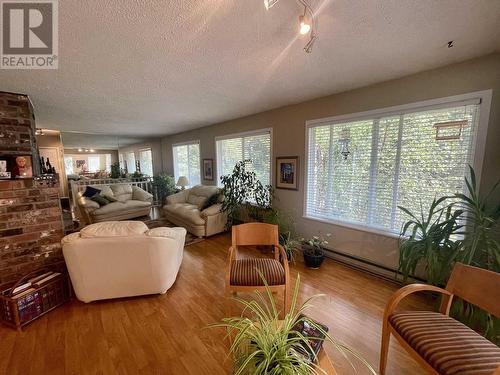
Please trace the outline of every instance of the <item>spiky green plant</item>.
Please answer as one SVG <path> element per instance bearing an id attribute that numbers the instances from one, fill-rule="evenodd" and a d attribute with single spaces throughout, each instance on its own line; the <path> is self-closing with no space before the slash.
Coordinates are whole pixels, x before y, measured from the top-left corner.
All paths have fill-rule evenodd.
<path id="1" fill-rule="evenodd" d="M 403 226 L 400 235 L 400 247 L 399 270 L 402 274 L 405 282 L 410 275 L 414 275 L 417 265 L 424 260 L 428 283 L 435 285 L 443 285 L 446 281 L 452 268 L 453 263 L 460 249 L 460 245 L 455 238 L 462 227 L 457 221 L 463 211 L 459 209 L 454 210 L 452 205 L 443 205 L 449 197 L 443 197 L 433 200 L 426 214 L 421 206 L 420 218 L 404 207 L 397 207 L 411 217 Z"/>
<path id="2" fill-rule="evenodd" d="M 499 231 L 500 203 L 491 203 L 491 199 L 499 185 L 500 181 L 496 183 L 488 194 L 484 197 L 480 195 L 474 170 L 469 165 L 470 177 L 465 179 L 468 194 L 454 194 L 459 201 L 458 204 L 463 211 L 464 231 L 464 238 L 461 242 L 461 250 L 457 255 L 456 261 L 467 264 L 497 272 L 500 272 L 500 254 Z M 485 337 L 500 345 L 500 319 L 493 316 L 475 306 L 458 299 L 452 307 L 452 315 L 471 327 L 483 333 Z"/>
<path id="3" fill-rule="evenodd" d="M 333 338 L 316 323 L 303 315 L 304 311 L 311 307 L 311 301 L 321 295 L 313 296 L 300 305 L 297 304 L 300 281 L 300 274 L 297 278 L 294 289 L 289 313 L 281 320 L 271 291 L 261 273 L 266 289 L 266 293 L 255 292 L 256 299 L 248 301 L 238 298 L 233 298 L 245 308 L 240 316 L 224 318 L 220 323 L 212 324 L 208 327 L 222 327 L 227 329 L 227 335 L 232 341 L 229 351 L 235 362 L 234 375 L 300 375 L 323 374 L 327 373 L 314 362 L 310 362 L 294 349 L 300 344 L 314 354 L 308 340 L 324 340 L 316 337 L 306 337 L 292 328 L 299 322 L 306 322 L 316 328 L 325 335 L 325 339 L 333 344 L 345 358 L 349 354 L 360 360 L 369 370 L 373 374 L 377 374 L 369 364 L 359 353 Z"/>

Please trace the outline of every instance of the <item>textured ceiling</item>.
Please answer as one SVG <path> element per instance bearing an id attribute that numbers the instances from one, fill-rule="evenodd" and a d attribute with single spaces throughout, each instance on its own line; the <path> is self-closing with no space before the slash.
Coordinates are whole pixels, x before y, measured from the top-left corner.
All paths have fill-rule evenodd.
<path id="1" fill-rule="evenodd" d="M 59 71 L 0 71 L 0 90 L 28 93 L 34 102 L 38 126 L 69 131 L 145 136 L 170 134 L 402 76 L 500 50 L 500 0 L 310 0 L 318 11 L 318 39 L 310 56 L 302 51 L 306 40 L 297 37 L 297 17 L 301 9 L 295 0 L 282 0 L 267 12 L 261 0 L 65 0 L 59 2 Z M 447 41 L 454 39 L 455 48 L 446 48 Z"/>
<path id="2" fill-rule="evenodd" d="M 62 132 L 62 141 L 65 149 L 90 148 L 104 150 L 114 150 L 134 144 L 143 142 L 144 138 L 136 137 L 127 136 L 129 137 L 111 135 L 95 134 L 90 134 L 75 132 Z"/>

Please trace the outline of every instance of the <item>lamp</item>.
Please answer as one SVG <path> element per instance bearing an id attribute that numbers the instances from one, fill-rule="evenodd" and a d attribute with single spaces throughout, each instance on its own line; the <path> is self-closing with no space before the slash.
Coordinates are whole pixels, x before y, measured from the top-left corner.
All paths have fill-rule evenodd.
<path id="1" fill-rule="evenodd" d="M 190 185 L 189 184 L 188 178 L 184 176 L 180 176 L 178 180 L 176 185 L 181 187 L 181 190 L 184 190 L 186 186 Z"/>
<path id="2" fill-rule="evenodd" d="M 264 0 L 264 4 L 266 8 L 266 10 L 268 10 L 276 4 L 279 0 Z"/>

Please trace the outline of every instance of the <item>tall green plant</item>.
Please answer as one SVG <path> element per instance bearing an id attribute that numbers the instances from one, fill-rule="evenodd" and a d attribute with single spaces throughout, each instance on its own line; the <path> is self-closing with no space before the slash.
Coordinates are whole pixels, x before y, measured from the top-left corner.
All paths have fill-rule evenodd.
<path id="1" fill-rule="evenodd" d="M 428 281 L 432 285 L 443 285 L 447 279 L 455 258 L 460 249 L 459 243 L 454 240 L 462 226 L 458 224 L 457 220 L 462 214 L 462 210 L 453 210 L 453 205 L 443 205 L 449 197 L 443 197 L 433 200 L 427 213 L 423 211 L 422 204 L 420 215 L 414 214 L 404 207 L 398 206 L 398 208 L 407 214 L 411 219 L 403 225 L 400 237 L 400 248 L 399 269 L 405 282 L 410 275 L 414 275 L 416 268 L 420 262 L 424 260 Z"/>
<path id="2" fill-rule="evenodd" d="M 306 322 L 319 330 L 335 347 L 345 358 L 349 354 L 360 360 L 372 374 L 377 374 L 365 359 L 357 352 L 332 337 L 319 325 L 304 315 L 304 311 L 312 306 L 310 302 L 320 295 L 314 296 L 306 300 L 302 305 L 298 305 L 298 295 L 300 284 L 300 275 L 298 275 L 293 293 L 290 310 L 281 322 L 272 292 L 261 273 L 266 289 L 265 297 L 261 292 L 255 292 L 255 299 L 250 301 L 237 298 L 234 299 L 245 308 L 241 316 L 224 318 L 221 323 L 212 324 L 208 327 L 222 327 L 227 329 L 227 335 L 232 341 L 229 351 L 234 358 L 235 364 L 234 375 L 301 375 L 326 374 L 316 363 L 311 363 L 294 349 L 300 344 L 313 354 L 314 352 L 309 341 L 324 340 L 317 337 L 307 337 L 294 329 L 297 323 Z M 250 317 L 244 317 L 246 313 Z"/>
<path id="3" fill-rule="evenodd" d="M 121 177 L 121 172 L 119 162 L 116 162 L 112 164 L 111 167 L 110 177 L 116 179 Z"/>
<path id="4" fill-rule="evenodd" d="M 177 190 L 176 188 L 174 176 L 169 175 L 165 174 L 161 174 L 153 176 L 153 186 L 160 201 L 163 204 L 167 196 L 174 194 Z"/>
<path id="5" fill-rule="evenodd" d="M 467 264 L 488 269 L 493 271 L 500 272 L 500 243 L 497 239 L 499 238 L 500 203 L 493 203 L 490 201 L 499 185 L 500 181 L 496 183 L 488 194 L 484 198 L 480 195 L 473 168 L 469 166 L 470 174 L 470 178 L 465 179 L 467 190 L 467 194 L 455 194 L 455 197 L 459 200 L 458 204 L 463 212 L 464 228 L 464 239 L 462 245 L 462 251 L 458 254 L 457 261 Z"/>
<path id="6" fill-rule="evenodd" d="M 455 197 L 459 200 L 458 204 L 463 211 L 464 229 L 464 238 L 461 244 L 461 250 L 457 255 L 456 260 L 462 263 L 488 269 L 500 273 L 500 244 L 498 240 L 499 236 L 500 203 L 492 203 L 491 199 L 499 185 L 500 181 L 495 184 L 488 194 L 484 198 L 480 195 L 474 170 L 469 165 L 470 173 L 470 179 L 466 178 L 467 194 L 456 194 Z M 453 306 L 451 314 L 466 324 L 481 332 L 492 341 L 498 344 L 500 343 L 500 320 L 476 306 L 469 304 L 462 300 L 458 300 Z"/>
<path id="7" fill-rule="evenodd" d="M 233 224 L 234 220 L 240 217 L 242 209 L 246 208 L 249 215 L 255 220 L 262 221 L 266 211 L 270 209 L 272 204 L 273 192 L 272 186 L 268 185 L 263 185 L 254 172 L 247 170 L 247 165 L 251 164 L 251 160 L 245 160 L 237 163 L 234 168 L 231 174 L 220 177 L 223 185 L 222 192 L 224 199 L 222 203 L 221 211 L 226 213 L 228 218 L 226 225 L 228 229 Z"/>

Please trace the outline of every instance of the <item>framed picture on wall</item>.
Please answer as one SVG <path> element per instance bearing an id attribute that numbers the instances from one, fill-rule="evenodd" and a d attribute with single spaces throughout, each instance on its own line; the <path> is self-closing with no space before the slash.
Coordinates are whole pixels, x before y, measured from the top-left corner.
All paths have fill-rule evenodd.
<path id="1" fill-rule="evenodd" d="M 213 159 L 203 159 L 203 179 L 206 180 L 210 180 L 210 181 L 214 179 L 213 163 Z"/>
<path id="2" fill-rule="evenodd" d="M 299 172 L 299 156 L 292 156 L 290 157 L 276 157 L 276 188 L 281 189 L 298 190 L 299 188 L 298 182 Z"/>

